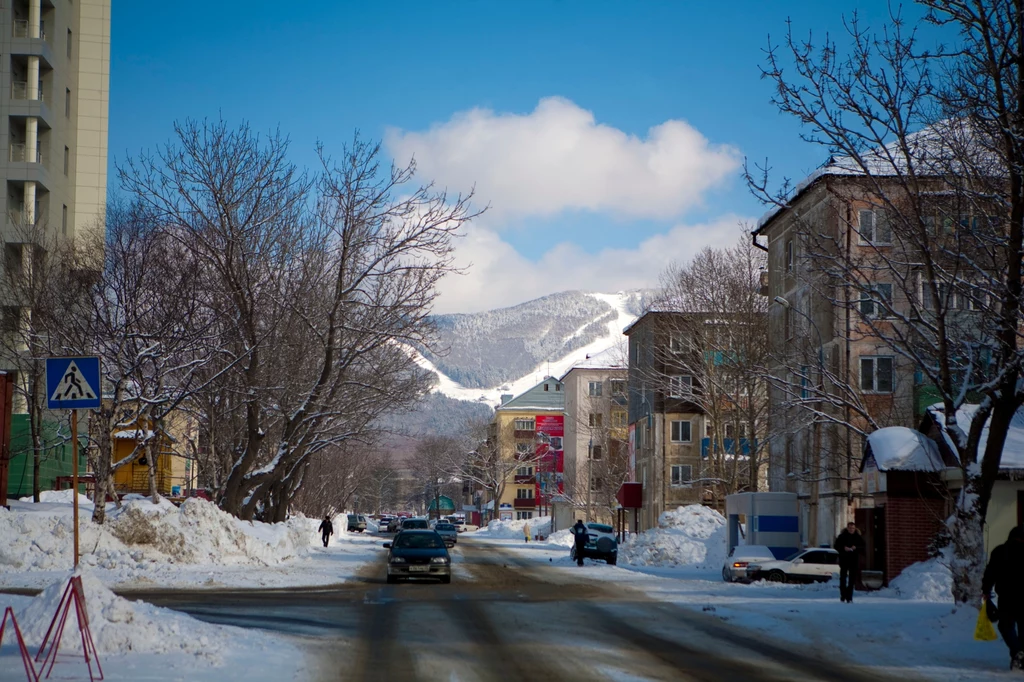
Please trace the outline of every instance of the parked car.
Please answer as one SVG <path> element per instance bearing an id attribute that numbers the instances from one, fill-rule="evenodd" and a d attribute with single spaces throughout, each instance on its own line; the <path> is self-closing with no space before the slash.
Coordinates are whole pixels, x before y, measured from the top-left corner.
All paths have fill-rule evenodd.
<path id="1" fill-rule="evenodd" d="M 381 515 L 378 519 L 377 523 L 378 525 L 378 532 L 389 532 L 392 517 L 388 515 Z"/>
<path id="2" fill-rule="evenodd" d="M 456 519 L 451 521 L 452 525 L 456 528 L 457 532 L 460 533 L 465 532 L 466 528 L 463 519 Z"/>
<path id="3" fill-rule="evenodd" d="M 747 571 L 750 562 L 774 561 L 775 557 L 766 545 L 750 545 L 748 546 L 737 546 L 731 550 L 722 570 L 722 578 L 727 582 L 743 581 L 748 578 Z"/>
<path id="4" fill-rule="evenodd" d="M 443 583 L 451 583 L 451 559 L 444 539 L 435 531 L 423 529 L 404 529 L 392 541 L 382 545 L 389 550 L 387 562 L 387 583 L 392 584 L 403 578 L 437 578 Z"/>
<path id="5" fill-rule="evenodd" d="M 836 550 L 828 548 L 809 548 L 799 551 L 784 560 L 761 560 L 751 561 L 746 568 L 748 578 L 755 580 L 763 579 L 774 582 L 825 582 L 840 574 L 839 555 Z"/>
<path id="6" fill-rule="evenodd" d="M 434 531 L 438 533 L 444 540 L 448 546 L 454 546 L 457 542 L 457 536 L 458 532 L 456 526 L 450 523 L 441 521 L 434 526 Z"/>
<path id="7" fill-rule="evenodd" d="M 603 560 L 610 565 L 615 565 L 617 561 L 617 540 L 615 532 L 612 526 L 596 523 L 587 523 L 587 540 L 583 550 L 583 557 Z M 576 561 L 576 547 L 574 543 L 570 553 L 571 558 Z"/>
<path id="8" fill-rule="evenodd" d="M 427 520 L 422 518 L 408 518 L 403 520 L 400 528 L 403 531 L 417 529 L 427 530 L 429 529 Z"/>
<path id="9" fill-rule="evenodd" d="M 350 532 L 363 532 L 367 529 L 367 525 L 365 516 L 358 514 L 347 514 L 347 530 Z"/>

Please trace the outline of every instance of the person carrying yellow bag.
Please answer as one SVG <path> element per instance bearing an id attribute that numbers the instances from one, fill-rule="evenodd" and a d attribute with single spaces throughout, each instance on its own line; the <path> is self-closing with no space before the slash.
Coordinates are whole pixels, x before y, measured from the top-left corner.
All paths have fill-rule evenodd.
<path id="1" fill-rule="evenodd" d="M 985 605 L 979 610 L 979 614 L 974 633 L 974 639 L 980 641 L 993 641 L 998 639 L 998 635 L 993 627 L 992 622 L 987 615 Z"/>
<path id="2" fill-rule="evenodd" d="M 982 620 L 998 620 L 998 629 L 1010 651 L 1011 661 L 1010 670 L 1024 670 L 1024 653 L 1021 646 L 1021 638 L 1024 634 L 1024 554 L 1024 527 L 1019 526 L 1011 529 L 1006 542 L 993 550 L 983 576 L 982 588 L 984 603 L 976 629 L 975 638 L 980 640 L 979 633 L 982 628 Z M 993 586 L 998 596 L 998 609 L 990 602 Z"/>

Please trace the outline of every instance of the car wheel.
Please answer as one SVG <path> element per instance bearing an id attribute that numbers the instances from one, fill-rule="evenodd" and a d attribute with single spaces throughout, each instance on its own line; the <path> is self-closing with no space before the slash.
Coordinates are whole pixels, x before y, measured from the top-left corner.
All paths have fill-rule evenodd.
<path id="1" fill-rule="evenodd" d="M 722 575 L 723 581 L 727 582 L 731 582 L 731 576 L 729 571 L 727 567 L 723 567 L 722 571 Z"/>
<path id="2" fill-rule="evenodd" d="M 606 563 L 613 566 L 616 565 L 617 561 L 617 556 L 613 555 L 606 557 Z"/>
<path id="3" fill-rule="evenodd" d="M 787 580 L 785 573 L 781 571 L 777 570 L 773 570 L 767 574 L 766 579 L 771 582 L 781 583 L 785 583 Z"/>
<path id="4" fill-rule="evenodd" d="M 440 578 L 441 583 L 444 584 L 450 584 L 451 582 L 451 577 L 452 576 L 448 575 Z"/>

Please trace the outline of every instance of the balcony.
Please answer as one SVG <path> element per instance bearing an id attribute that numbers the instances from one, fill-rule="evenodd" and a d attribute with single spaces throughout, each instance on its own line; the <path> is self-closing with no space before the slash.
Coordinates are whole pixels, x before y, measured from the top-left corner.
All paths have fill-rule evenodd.
<path id="1" fill-rule="evenodd" d="M 534 498 L 517 498 L 513 500 L 513 509 L 532 509 L 536 508 L 536 504 L 537 500 Z"/>
<path id="2" fill-rule="evenodd" d="M 26 162 L 43 163 L 43 156 L 41 151 L 37 148 L 34 161 L 26 157 L 26 145 L 22 143 L 11 143 L 10 148 L 9 161 L 13 163 L 16 162 Z"/>
<path id="3" fill-rule="evenodd" d="M 536 433 L 534 430 L 516 429 L 513 432 L 513 437 L 518 440 L 528 440 L 533 441 L 536 437 Z"/>
<path id="4" fill-rule="evenodd" d="M 12 100 L 30 100 L 44 102 L 43 87 L 41 81 L 40 83 L 35 98 L 28 97 L 27 81 L 13 81 L 11 85 L 12 86 L 11 95 Z"/>
<path id="5" fill-rule="evenodd" d="M 536 484 L 536 475 L 518 475 L 518 474 L 514 476 L 514 484 Z"/>

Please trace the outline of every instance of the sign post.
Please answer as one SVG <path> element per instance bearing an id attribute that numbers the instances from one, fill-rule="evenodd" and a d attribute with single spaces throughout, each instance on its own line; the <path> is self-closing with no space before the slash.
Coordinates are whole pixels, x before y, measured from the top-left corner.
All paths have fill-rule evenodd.
<path id="1" fill-rule="evenodd" d="M 78 492 L 79 478 L 78 443 L 78 430 L 77 409 L 95 409 L 100 407 L 100 362 L 98 357 L 46 358 L 46 367 L 47 407 L 52 410 L 71 409 L 72 453 L 72 474 L 74 537 L 74 565 L 76 569 L 79 562 L 79 515 Z M 104 504 L 106 500 L 100 500 L 99 504 Z"/>

